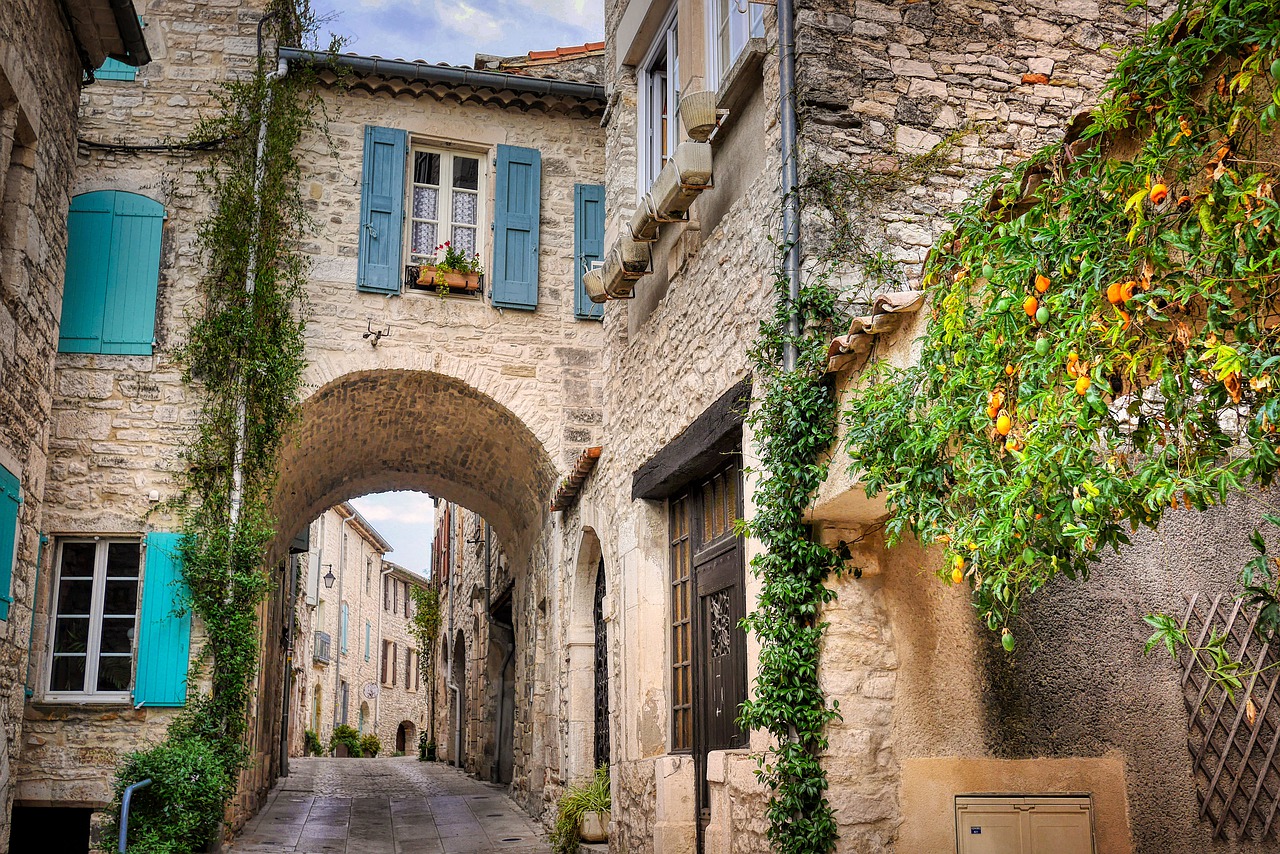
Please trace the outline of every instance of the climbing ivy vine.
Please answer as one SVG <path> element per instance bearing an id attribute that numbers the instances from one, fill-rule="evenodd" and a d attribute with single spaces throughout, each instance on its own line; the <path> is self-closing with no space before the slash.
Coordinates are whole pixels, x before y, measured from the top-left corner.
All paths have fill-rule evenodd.
<path id="1" fill-rule="evenodd" d="M 1004 170 L 953 218 L 953 231 L 937 246 L 925 271 L 933 308 L 918 363 L 903 369 L 877 364 L 847 409 L 849 450 L 870 495 L 882 494 L 890 510 L 889 539 L 910 535 L 946 547 L 945 580 L 969 587 L 982 620 L 1013 650 L 1012 620 L 1024 599 L 1057 577 L 1085 579 L 1105 549 L 1119 549 L 1140 526 L 1154 527 L 1166 511 L 1219 505 L 1235 491 L 1271 484 L 1280 465 L 1276 432 L 1280 417 L 1280 144 L 1280 4 L 1273 0 L 1181 0 L 1172 14 L 1124 53 L 1102 101 L 1068 145 L 1049 146 L 1015 168 Z M 1263 607 L 1265 629 L 1280 624 L 1274 563 L 1255 559 L 1241 571 L 1245 595 Z M 1156 615 L 1149 619 L 1171 651 L 1181 642 L 1176 621 Z"/>
<path id="2" fill-rule="evenodd" d="M 312 225 L 300 193 L 301 165 L 297 151 L 302 136 L 325 130 L 313 72 L 303 66 L 276 80 L 268 58 L 261 58 L 251 76 L 226 84 L 218 96 L 219 110 L 194 128 L 194 140 L 217 142 L 198 182 L 212 209 L 197 229 L 203 267 L 198 306 L 188 318 L 189 337 L 179 353 L 186 382 L 200 399 L 199 419 L 186 454 L 182 561 L 190 611 L 201 619 L 207 637 L 189 684 L 205 683 L 209 689 L 189 699 L 160 744 L 127 757 L 117 772 L 115 816 L 126 785 L 150 776 L 154 783 L 136 795 L 130 821 L 130 852 L 186 852 L 203 849 L 217 831 L 247 757 L 246 735 L 259 642 L 257 611 L 272 582 L 265 555 L 276 533 L 270 507 L 279 448 L 298 401 L 302 379 L 306 260 L 295 243 Z M 317 25 L 307 0 L 272 0 L 265 9 L 270 30 L 282 45 L 312 39 Z M 266 140 L 260 175 L 256 175 L 259 126 L 265 120 Z M 237 467 L 243 474 L 238 516 L 232 507 Z"/>

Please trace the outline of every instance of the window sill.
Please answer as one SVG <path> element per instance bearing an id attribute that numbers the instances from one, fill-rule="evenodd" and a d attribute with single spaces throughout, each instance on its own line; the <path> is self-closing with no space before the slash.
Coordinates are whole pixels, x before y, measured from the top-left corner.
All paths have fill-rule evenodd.
<path id="1" fill-rule="evenodd" d="M 757 37 L 748 41 L 730 69 L 723 77 L 718 89 L 717 109 L 729 111 L 717 132 L 717 136 L 724 130 L 725 126 L 732 123 L 736 113 L 759 87 L 762 80 L 762 66 L 766 54 L 765 39 Z"/>
<path id="2" fill-rule="evenodd" d="M 138 720 L 144 719 L 147 708 L 135 709 L 129 699 L 114 699 L 106 700 L 98 698 L 77 699 L 44 697 L 38 700 L 34 699 L 27 702 L 25 715 L 28 719 L 45 720 L 76 720 L 87 721 L 99 718 L 109 718 L 131 717 Z"/>

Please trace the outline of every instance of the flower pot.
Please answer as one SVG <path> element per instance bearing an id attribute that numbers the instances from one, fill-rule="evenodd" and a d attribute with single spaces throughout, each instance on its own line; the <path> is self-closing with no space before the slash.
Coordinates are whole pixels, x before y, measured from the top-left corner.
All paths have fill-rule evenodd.
<path id="1" fill-rule="evenodd" d="M 482 274 L 478 273 L 466 273 L 450 270 L 441 271 L 434 265 L 421 265 L 419 271 L 416 286 L 421 287 L 445 286 L 452 291 L 474 292 L 480 289 Z"/>
<path id="2" fill-rule="evenodd" d="M 609 811 L 600 812 L 596 811 L 588 811 L 581 816 L 579 824 L 579 835 L 582 841 L 593 843 L 605 842 L 608 838 L 608 828 L 611 815 Z"/>
<path id="3" fill-rule="evenodd" d="M 686 131 L 691 139 L 701 142 L 706 141 L 718 123 L 717 106 L 718 93 L 714 91 L 684 92 L 679 103 L 679 114 Z"/>
<path id="4" fill-rule="evenodd" d="M 427 761 L 437 761 L 437 749 L 436 745 L 432 744 L 425 749 L 425 757 Z"/>

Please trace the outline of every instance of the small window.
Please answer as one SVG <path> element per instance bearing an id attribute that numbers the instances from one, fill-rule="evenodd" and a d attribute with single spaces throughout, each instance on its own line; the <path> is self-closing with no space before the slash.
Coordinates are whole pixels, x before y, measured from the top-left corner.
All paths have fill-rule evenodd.
<path id="1" fill-rule="evenodd" d="M 481 191 L 484 177 L 484 157 L 480 154 L 449 151 L 413 146 L 411 150 L 410 166 L 409 265 L 431 264 L 444 256 L 444 243 L 462 252 L 469 259 L 479 259 L 483 252 L 484 195 Z"/>
<path id="2" fill-rule="evenodd" d="M 48 692 L 50 699 L 90 697 L 101 700 L 127 700 L 131 681 L 139 589 L 140 549 L 139 540 L 68 540 L 60 543 L 55 582 L 49 663 Z"/>
<path id="3" fill-rule="evenodd" d="M 709 37 L 708 54 L 708 77 L 718 87 L 751 38 L 760 38 L 764 36 L 763 5 L 749 3 L 744 0 L 712 0 L 708 4 L 708 33 Z"/>
<path id="4" fill-rule="evenodd" d="M 639 164 L 640 192 L 646 194 L 675 148 L 677 139 L 676 109 L 679 99 L 679 74 L 677 44 L 677 19 L 673 8 L 641 67 L 639 78 Z"/>

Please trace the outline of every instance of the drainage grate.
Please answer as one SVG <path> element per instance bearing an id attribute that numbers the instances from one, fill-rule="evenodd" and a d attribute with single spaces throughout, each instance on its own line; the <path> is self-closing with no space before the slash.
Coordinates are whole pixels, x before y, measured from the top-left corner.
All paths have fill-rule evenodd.
<path id="1" fill-rule="evenodd" d="M 523 837 L 508 837 L 500 840 L 502 842 L 511 842 L 522 841 Z"/>
<path id="2" fill-rule="evenodd" d="M 1213 632 L 1225 637 L 1226 652 L 1244 664 L 1245 687 L 1232 698 L 1209 678 L 1206 663 L 1211 664 L 1208 652 L 1193 657 L 1184 652 L 1181 660 L 1184 701 L 1190 718 L 1188 747 L 1192 755 L 1201 819 L 1213 821 L 1213 838 L 1266 839 L 1274 832 L 1277 812 L 1280 808 L 1280 763 L 1276 754 L 1280 743 L 1280 703 L 1274 703 L 1280 676 L 1275 667 L 1278 651 L 1255 632 L 1259 612 L 1251 607 L 1245 615 L 1242 602 L 1219 595 L 1206 605 L 1198 595 L 1191 598 L 1182 624 L 1195 646 L 1203 646 Z"/>

